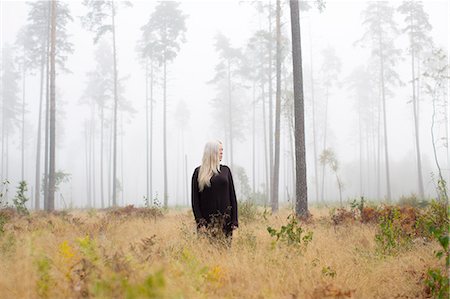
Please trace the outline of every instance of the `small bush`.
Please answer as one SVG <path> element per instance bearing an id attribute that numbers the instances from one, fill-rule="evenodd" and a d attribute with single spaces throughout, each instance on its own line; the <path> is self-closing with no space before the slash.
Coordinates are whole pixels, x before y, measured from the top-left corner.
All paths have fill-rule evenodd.
<path id="1" fill-rule="evenodd" d="M 17 188 L 17 193 L 13 200 L 14 205 L 17 211 L 20 215 L 29 215 L 29 212 L 26 206 L 26 203 L 29 199 L 26 197 L 25 192 L 28 191 L 27 184 L 25 181 L 20 181 L 19 185 Z"/>
<path id="2" fill-rule="evenodd" d="M 409 228 L 414 227 L 415 219 L 411 220 L 411 215 L 407 213 L 402 213 L 401 210 L 396 207 L 389 206 L 382 209 L 379 221 L 378 231 L 375 237 L 377 245 L 377 249 L 381 254 L 390 255 L 394 255 L 398 253 L 401 248 L 403 248 L 411 243 L 411 237 L 414 232 Z"/>
<path id="3" fill-rule="evenodd" d="M 286 244 L 306 249 L 307 245 L 312 241 L 313 232 L 304 230 L 299 223 L 295 215 L 292 214 L 287 217 L 288 223 L 282 226 L 279 231 L 269 226 L 267 229 L 269 233 L 272 237 L 276 237 L 276 242 L 281 241 Z"/>

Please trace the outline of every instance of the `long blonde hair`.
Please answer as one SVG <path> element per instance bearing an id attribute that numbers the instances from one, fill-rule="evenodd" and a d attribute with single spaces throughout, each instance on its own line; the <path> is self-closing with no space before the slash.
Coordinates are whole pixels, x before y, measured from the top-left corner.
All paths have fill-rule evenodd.
<path id="1" fill-rule="evenodd" d="M 217 140 L 213 140 L 215 141 L 210 141 L 205 144 L 204 151 L 202 161 L 202 165 L 200 166 L 198 178 L 199 190 L 200 192 L 204 190 L 205 186 L 211 187 L 210 180 L 214 174 L 218 174 L 220 171 L 219 148 L 221 142 Z"/>

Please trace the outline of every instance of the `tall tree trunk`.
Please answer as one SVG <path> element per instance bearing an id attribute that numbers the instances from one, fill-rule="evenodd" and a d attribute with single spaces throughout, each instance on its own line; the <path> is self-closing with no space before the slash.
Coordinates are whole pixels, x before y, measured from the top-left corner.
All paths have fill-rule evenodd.
<path id="1" fill-rule="evenodd" d="M 90 186 L 91 182 L 90 177 L 90 159 L 89 142 L 88 125 L 88 121 L 86 121 L 85 126 L 85 152 L 86 162 L 85 166 L 86 170 L 86 193 L 87 207 L 90 208 L 91 206 L 91 191 Z"/>
<path id="2" fill-rule="evenodd" d="M 50 103 L 49 105 L 50 99 L 50 49 L 51 23 L 51 19 L 52 1 L 48 1 L 49 9 L 49 14 L 50 18 L 48 20 L 47 37 L 46 46 L 47 50 L 46 71 L 46 101 L 45 124 L 45 139 L 44 162 L 44 208 L 47 212 L 48 208 L 49 181 L 49 123 Z"/>
<path id="3" fill-rule="evenodd" d="M 42 128 L 41 130 L 42 119 L 41 121 L 42 116 L 43 94 L 44 72 L 44 67 L 46 59 L 44 58 L 46 57 L 45 53 L 45 49 L 43 48 L 41 59 L 41 63 L 40 86 L 40 94 L 39 107 L 38 122 L 36 154 L 36 158 L 35 181 L 35 210 L 40 210 L 40 196 L 41 176 L 40 172 L 41 150 L 41 134 Z"/>
<path id="4" fill-rule="evenodd" d="M 104 160 L 104 143 L 103 145 L 104 139 L 104 103 L 102 103 L 100 108 L 101 110 L 101 118 L 100 147 L 100 187 L 101 205 L 101 209 L 105 208 L 104 195 L 104 176 L 103 178 L 104 168 L 103 162 Z"/>
<path id="5" fill-rule="evenodd" d="M 413 106 L 413 116 L 415 136 L 416 154 L 417 165 L 418 175 L 418 179 L 419 195 L 421 199 L 424 199 L 424 190 L 423 181 L 421 160 L 420 141 L 419 142 L 420 136 L 419 129 L 418 116 L 418 112 L 416 99 L 415 64 L 415 57 L 413 36 L 413 32 L 410 32 L 411 38 L 411 62 L 412 82 L 411 80 L 412 85 L 413 99 L 412 98 Z M 410 14 L 411 24 L 411 29 L 413 25 L 413 18 Z"/>
<path id="6" fill-rule="evenodd" d="M 167 107 L 166 96 L 166 84 L 167 76 L 166 63 L 165 54 L 164 57 L 164 67 L 163 92 L 163 144 L 164 150 L 163 148 L 164 154 L 163 152 L 164 158 L 164 207 L 168 207 L 168 203 L 167 172 L 167 156 L 166 123 Z"/>
<path id="7" fill-rule="evenodd" d="M 112 190 L 113 180 L 112 176 L 113 158 L 113 142 L 114 128 L 113 124 L 114 114 L 114 109 L 111 109 L 111 123 L 109 135 L 109 150 L 108 155 L 109 153 L 108 162 L 108 207 L 111 207 L 113 204 Z"/>
<path id="8" fill-rule="evenodd" d="M 51 62 L 50 67 L 51 67 L 50 90 L 50 150 L 49 173 L 49 185 L 48 208 L 49 211 L 53 211 L 55 208 L 55 185 L 56 181 L 55 174 L 55 165 L 56 159 L 55 155 L 56 147 L 56 109 L 55 88 L 56 72 L 55 68 L 56 42 L 56 13 L 57 15 L 56 6 L 57 2 L 54 0 L 52 1 L 51 38 L 51 47 L 50 58 Z"/>
<path id="9" fill-rule="evenodd" d="M 256 174 L 255 167 L 256 151 L 255 153 L 256 147 L 255 143 L 256 135 L 255 127 L 256 117 L 256 97 L 255 92 L 256 94 L 256 90 L 255 86 L 257 82 L 253 81 L 253 92 L 252 113 L 252 193 L 255 193 L 255 176 Z"/>
<path id="10" fill-rule="evenodd" d="M 112 189 L 112 204 L 114 207 L 117 206 L 117 181 L 116 183 L 117 177 L 117 119 L 118 97 L 118 77 L 117 62 L 116 43 L 115 20 L 115 12 L 114 1 L 111 1 L 112 15 L 112 27 L 113 49 L 113 56 L 114 78 L 114 105 L 113 128 L 113 160 Z"/>
<path id="11" fill-rule="evenodd" d="M 281 7 L 280 0 L 277 0 L 276 15 L 276 37 L 277 41 L 276 46 L 276 92 L 275 131 L 275 152 L 273 169 L 272 178 L 272 191 L 271 202 L 272 212 L 278 212 L 278 201 L 279 179 L 280 157 L 280 128 L 281 106 L 281 28 L 281 24 L 280 20 L 281 16 Z"/>
<path id="12" fill-rule="evenodd" d="M 22 89 L 23 96 L 22 101 L 22 128 L 21 136 L 22 134 L 21 147 L 21 181 L 24 181 L 24 168 L 25 162 L 24 164 L 25 137 L 25 97 L 26 77 L 26 73 L 25 62 L 23 65 L 23 77 L 22 84 L 23 82 Z"/>
<path id="13" fill-rule="evenodd" d="M 95 153 L 95 133 L 96 129 L 95 122 L 96 124 L 95 117 L 95 103 L 93 100 L 92 105 L 92 109 L 91 122 L 92 120 L 91 127 L 91 137 L 92 161 L 91 165 L 92 177 L 92 207 L 95 208 L 96 206 L 96 187 L 95 172 L 96 174 L 95 167 L 96 162 Z"/>
<path id="14" fill-rule="evenodd" d="M 149 199 L 151 202 L 153 198 L 152 183 L 152 152 L 153 130 L 153 80 L 154 72 L 153 61 L 151 61 L 150 82 L 150 131 L 149 152 L 150 167 L 149 174 L 149 185 L 150 185 L 149 189 L 149 193 L 150 197 Z"/>
<path id="15" fill-rule="evenodd" d="M 311 28 L 311 24 L 309 28 L 310 52 L 310 60 L 311 70 L 310 72 L 311 90 L 312 116 L 313 138 L 314 163 L 315 179 L 315 191 L 316 201 L 320 200 L 319 199 L 319 187 L 318 164 L 317 146 L 316 133 L 315 109 L 314 84 L 314 79 L 313 56 L 312 47 Z"/>
<path id="16" fill-rule="evenodd" d="M 123 145 L 124 132 L 123 121 L 123 112 L 120 113 L 121 123 L 121 188 L 121 202 L 123 207 L 125 205 L 124 198 L 125 185 L 124 180 L 124 157 L 123 152 L 124 154 Z"/>
<path id="17" fill-rule="evenodd" d="M 262 111 L 263 133 L 263 142 L 264 154 L 265 176 L 265 188 L 264 192 L 268 200 L 270 195 L 269 192 L 270 185 L 269 178 L 268 151 L 267 148 L 267 128 L 266 124 L 265 93 L 265 82 L 263 72 L 264 74 L 264 64 L 265 63 L 261 63 L 261 98 Z M 261 62 L 264 62 L 264 57 L 263 52 L 261 49 L 260 56 Z"/>
<path id="18" fill-rule="evenodd" d="M 328 86 L 326 91 L 325 108 L 325 114 L 324 123 L 323 150 L 324 152 L 327 148 L 327 131 L 328 111 L 328 103 L 329 91 Z M 323 163 L 322 165 L 322 169 L 321 188 L 321 201 L 324 202 L 325 200 L 324 192 L 325 180 L 325 171 L 326 173 L 325 163 Z"/>
<path id="19" fill-rule="evenodd" d="M 270 193 L 269 195 L 270 190 L 269 188 L 270 184 L 269 175 L 268 154 L 267 143 L 267 134 L 266 119 L 265 98 L 264 87 L 264 83 L 262 82 L 261 88 L 262 90 L 261 95 L 262 99 L 262 103 L 263 123 L 263 136 L 264 136 L 263 140 L 264 144 L 264 149 L 265 169 L 265 192 L 267 199 L 270 199 Z"/>
<path id="20" fill-rule="evenodd" d="M 149 75 L 148 68 L 148 59 L 146 60 L 145 79 L 145 99 L 146 121 L 146 172 L 146 194 L 147 202 L 150 203 L 149 181 L 149 176 L 150 178 L 149 171 L 150 173 L 149 158 L 149 121 L 148 100 L 149 102 L 148 95 L 149 91 L 148 90 L 148 79 Z"/>
<path id="21" fill-rule="evenodd" d="M 379 37 L 380 61 L 381 88 L 382 94 L 383 119 L 384 139 L 385 145 L 384 150 L 385 148 L 385 162 L 387 194 L 387 201 L 389 201 L 393 198 L 391 196 L 390 175 L 389 163 L 388 146 L 387 125 L 386 104 L 385 88 L 384 73 L 384 59 L 382 50 L 382 46 L 381 42 L 382 38 L 381 36 Z"/>
<path id="22" fill-rule="evenodd" d="M 362 115 L 361 108 L 361 102 L 362 101 L 358 100 L 358 119 L 359 139 L 359 190 L 360 188 L 359 193 L 361 197 L 363 194 L 363 174 L 362 176 L 363 168 L 362 154 L 363 150 L 362 131 L 362 126 L 361 113 Z"/>
<path id="23" fill-rule="evenodd" d="M 294 97 L 295 133 L 296 166 L 296 215 L 302 217 L 308 216 L 307 184 L 306 169 L 305 137 L 304 116 L 304 102 L 303 85 L 302 68 L 300 20 L 299 11 L 298 0 L 290 0 L 291 24 L 292 38 L 293 72 Z"/>
<path id="24" fill-rule="evenodd" d="M 273 62 L 272 51 L 272 43 L 270 40 L 269 45 L 269 66 L 268 71 L 269 89 L 268 93 L 269 103 L 269 158 L 269 169 L 270 179 L 268 197 L 269 195 L 269 200 L 272 204 L 272 189 L 273 185 L 272 181 L 273 165 L 273 103 L 272 99 L 273 95 L 272 78 L 272 66 Z M 269 0 L 269 35 L 271 41 L 272 39 L 272 8 L 271 1 Z"/>
<path id="25" fill-rule="evenodd" d="M 376 160 L 377 178 L 377 200 L 381 200 L 381 102 L 379 99 L 378 103 L 377 116 L 377 156 Z"/>

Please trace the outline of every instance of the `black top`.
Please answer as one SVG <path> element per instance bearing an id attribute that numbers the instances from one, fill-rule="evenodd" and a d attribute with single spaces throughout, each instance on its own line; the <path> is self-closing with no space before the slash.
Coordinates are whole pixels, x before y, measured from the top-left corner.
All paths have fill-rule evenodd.
<path id="1" fill-rule="evenodd" d="M 229 226 L 233 225 L 238 227 L 238 213 L 236 196 L 231 172 L 228 166 L 220 165 L 220 172 L 212 177 L 210 181 L 211 187 L 205 186 L 202 192 L 199 191 L 198 177 L 200 167 L 197 167 L 194 172 L 192 178 L 192 206 L 196 222 L 200 224 L 204 221 L 209 224 L 215 215 L 224 215 L 227 220 L 226 223 Z"/>

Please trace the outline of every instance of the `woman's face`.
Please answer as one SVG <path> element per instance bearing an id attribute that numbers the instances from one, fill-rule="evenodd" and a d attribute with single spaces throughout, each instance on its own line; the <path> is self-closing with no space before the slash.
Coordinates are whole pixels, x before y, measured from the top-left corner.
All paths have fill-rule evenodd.
<path id="1" fill-rule="evenodd" d="M 222 161 L 223 153 L 223 148 L 222 144 L 219 144 L 219 161 Z"/>

